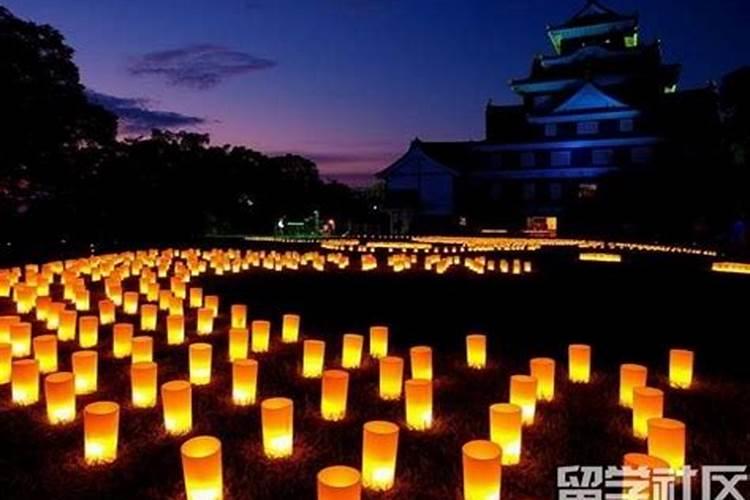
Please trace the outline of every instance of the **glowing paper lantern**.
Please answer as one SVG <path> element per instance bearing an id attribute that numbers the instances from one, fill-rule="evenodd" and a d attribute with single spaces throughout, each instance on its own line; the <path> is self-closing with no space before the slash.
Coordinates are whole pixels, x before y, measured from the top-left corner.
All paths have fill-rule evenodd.
<path id="1" fill-rule="evenodd" d="M 10 328 L 10 334 L 13 353 L 13 357 L 25 357 L 31 355 L 31 324 L 26 322 L 19 322 L 11 325 Z"/>
<path id="2" fill-rule="evenodd" d="M 209 384 L 211 380 L 212 358 L 212 345 L 207 343 L 194 343 L 189 346 L 189 360 L 190 382 L 195 385 L 205 385 Z"/>
<path id="3" fill-rule="evenodd" d="M 664 471 L 669 470 L 669 464 L 665 461 L 659 458 L 649 455 L 640 453 L 629 453 L 624 455 L 623 460 L 624 467 L 636 470 L 646 470 L 651 477 Z M 626 487 L 624 493 L 625 500 L 638 500 L 639 498 L 650 500 L 666 500 L 668 496 L 667 491 L 661 492 L 653 486 L 656 482 L 648 481 L 648 488 L 644 491 L 633 483 L 630 488 Z"/>
<path id="4" fill-rule="evenodd" d="M 44 380 L 46 406 L 48 419 L 51 424 L 62 424 L 71 422 L 75 419 L 76 409 L 74 375 L 69 372 L 58 372 L 46 376 Z"/>
<path id="5" fill-rule="evenodd" d="M 388 327 L 384 326 L 372 326 L 370 329 L 370 354 L 373 358 L 378 359 L 388 356 L 389 332 Z"/>
<path id="6" fill-rule="evenodd" d="M 139 362 L 131 365 L 130 371 L 131 379 L 131 393 L 133 406 L 137 408 L 151 408 L 155 406 L 157 401 L 157 388 L 158 368 L 156 363 L 152 362 Z"/>
<path id="7" fill-rule="evenodd" d="M 232 362 L 233 384 L 232 393 L 233 401 L 236 405 L 241 406 L 251 405 L 255 404 L 257 392 L 257 387 L 258 365 L 257 361 L 249 359 L 237 359 Z"/>
<path id="8" fill-rule="evenodd" d="M 293 449 L 293 400 L 285 398 L 270 398 L 261 402 L 261 413 L 262 435 L 263 446 L 265 455 L 270 458 L 284 458 L 292 455 Z"/>
<path id="9" fill-rule="evenodd" d="M 396 424 L 385 421 L 371 421 L 364 424 L 363 433 L 362 466 L 362 481 L 365 488 L 378 491 L 385 491 L 390 489 L 394 486 L 398 446 L 399 428 Z"/>
<path id="10" fill-rule="evenodd" d="M 98 342 L 98 333 L 99 321 L 96 316 L 81 316 L 79 319 L 79 345 L 83 348 L 88 348 L 95 347 Z"/>
<path id="11" fill-rule="evenodd" d="M 647 384 L 647 375 L 648 371 L 645 366 L 634 364 L 622 364 L 620 368 L 620 380 L 619 401 L 621 405 L 627 408 L 632 407 L 633 401 L 633 389 L 636 387 L 645 387 Z"/>
<path id="12" fill-rule="evenodd" d="M 203 292 L 202 288 L 190 288 L 189 293 L 189 306 L 192 308 L 199 308 L 203 306 Z"/>
<path id="13" fill-rule="evenodd" d="M 12 324 L 16 323 L 21 321 L 21 317 L 14 315 L 7 316 L 0 316 L 0 343 L 11 343 L 10 328 Z"/>
<path id="14" fill-rule="evenodd" d="M 58 370 L 58 360 L 57 337 L 53 335 L 41 335 L 33 338 L 33 342 L 34 358 L 39 362 L 39 369 L 41 373 L 51 373 Z"/>
<path id="15" fill-rule="evenodd" d="M 155 331 L 157 324 L 157 317 L 158 309 L 156 305 L 152 304 L 143 304 L 141 307 L 141 331 Z"/>
<path id="16" fill-rule="evenodd" d="M 430 347 L 424 346 L 418 346 L 410 348 L 411 375 L 413 379 L 419 379 L 432 380 L 432 351 Z"/>
<path id="17" fill-rule="evenodd" d="M 192 393 L 191 384 L 186 381 L 177 380 L 168 382 L 161 386 L 161 393 L 164 421 L 165 428 L 168 433 L 174 435 L 179 435 L 188 433 L 192 428 Z"/>
<path id="18" fill-rule="evenodd" d="M 300 316 L 295 314 L 284 314 L 282 320 L 282 343 L 293 343 L 298 342 L 300 321 Z"/>
<path id="19" fill-rule="evenodd" d="M 102 401 L 86 405 L 84 409 L 84 451 L 86 464 L 111 463 L 116 459 L 119 429 L 119 406 L 116 402 Z"/>
<path id="20" fill-rule="evenodd" d="M 321 470 L 317 476 L 317 500 L 361 500 L 361 475 L 359 471 L 353 468 L 344 466 L 332 466 Z"/>
<path id="21" fill-rule="evenodd" d="M 325 370 L 322 376 L 321 401 L 321 415 L 324 420 L 335 421 L 341 420 L 345 417 L 347 405 L 349 373 L 342 370 Z"/>
<path id="22" fill-rule="evenodd" d="M 12 401 L 18 405 L 25 406 L 33 404 L 37 402 L 39 398 L 39 372 L 37 360 L 27 359 L 17 360 L 12 362 L 11 375 L 11 393 Z"/>
<path id="23" fill-rule="evenodd" d="M 90 296 L 88 291 L 84 289 L 76 290 L 75 297 L 75 305 L 77 311 L 89 311 L 90 307 Z"/>
<path id="24" fill-rule="evenodd" d="M 131 315 L 137 314 L 138 310 L 139 294 L 136 292 L 125 292 L 123 298 L 123 310 L 126 314 Z"/>
<path id="25" fill-rule="evenodd" d="M 153 361 L 153 338 L 149 336 L 139 336 L 132 338 L 131 349 L 132 347 L 131 357 L 132 363 L 147 362 Z"/>
<path id="26" fill-rule="evenodd" d="M 522 445 L 522 427 L 523 423 L 522 412 L 522 408 L 516 404 L 504 403 L 490 405 L 490 440 L 500 446 L 502 450 L 502 465 L 514 465 L 519 463 Z"/>
<path id="27" fill-rule="evenodd" d="M 106 325 L 114 323 L 116 319 L 115 304 L 111 300 L 106 299 L 99 301 L 98 305 L 99 313 L 99 320 L 102 325 Z"/>
<path id="28" fill-rule="evenodd" d="M 530 374 L 537 379 L 537 399 L 541 401 L 550 401 L 554 399 L 555 389 L 555 360 L 551 358 L 534 358 L 530 360 Z"/>
<path id="29" fill-rule="evenodd" d="M 501 488 L 501 458 L 502 452 L 500 447 L 491 441 L 475 440 L 467 443 L 463 446 L 462 451 L 464 500 L 499 500 Z"/>
<path id="30" fill-rule="evenodd" d="M 524 425 L 531 425 L 534 421 L 536 405 L 537 381 L 535 377 L 526 375 L 512 375 L 510 382 L 510 403 L 521 407 Z"/>
<path id="31" fill-rule="evenodd" d="M 648 420 L 648 454 L 666 461 L 669 465 L 670 469 L 676 474 L 680 474 L 685 463 L 686 431 L 686 427 L 684 423 L 677 420 L 665 418 L 653 418 Z"/>
<path id="32" fill-rule="evenodd" d="M 432 425 L 433 407 L 432 380 L 412 379 L 405 382 L 405 392 L 406 422 L 408 427 L 413 430 L 423 431 L 429 429 Z"/>
<path id="33" fill-rule="evenodd" d="M 479 369 L 485 368 L 486 364 L 486 335 L 474 334 L 466 336 L 467 363 L 470 368 Z"/>
<path id="34" fill-rule="evenodd" d="M 160 290 L 158 296 L 158 306 L 160 310 L 166 310 L 170 308 L 174 296 L 170 290 Z"/>
<path id="35" fill-rule="evenodd" d="M 243 328 L 231 328 L 229 331 L 229 360 L 232 361 L 239 359 L 246 359 L 248 354 L 249 333 L 247 329 Z"/>
<path id="36" fill-rule="evenodd" d="M 672 349 L 669 353 L 669 381 L 671 387 L 682 389 L 687 389 L 692 385 L 693 371 L 694 355 L 693 351 L 678 349 Z"/>
<path id="37" fill-rule="evenodd" d="M 8 384 L 11 380 L 12 351 L 12 344 L 5 342 L 0 344 L 0 384 Z"/>
<path id="38" fill-rule="evenodd" d="M 569 345 L 569 380 L 578 383 L 588 383 L 590 379 L 591 347 L 589 345 L 577 344 Z"/>
<path id="39" fill-rule="evenodd" d="M 131 355 L 132 351 L 133 332 L 134 330 L 132 324 L 122 323 L 116 323 L 113 328 L 113 353 L 114 357 L 119 359 L 127 357 Z"/>
<path id="40" fill-rule="evenodd" d="M 364 341 L 363 336 L 354 334 L 345 334 L 343 337 L 342 352 L 342 368 L 355 369 L 360 367 L 361 363 L 363 344 Z"/>
<path id="41" fill-rule="evenodd" d="M 76 334 L 77 312 L 75 311 L 64 310 L 59 313 L 58 339 L 61 341 L 71 341 L 75 340 Z"/>
<path id="42" fill-rule="evenodd" d="M 197 333 L 200 335 L 207 335 L 212 333 L 213 331 L 214 315 L 212 309 L 205 307 L 198 309 L 197 315 Z"/>
<path id="43" fill-rule="evenodd" d="M 221 500 L 223 496 L 223 484 L 221 443 L 217 438 L 209 436 L 199 436 L 187 440 L 180 448 L 185 489 L 187 500 Z"/>
<path id="44" fill-rule="evenodd" d="M 231 328 L 246 328 L 247 318 L 247 309 L 246 305 L 236 304 L 231 306 Z"/>
<path id="45" fill-rule="evenodd" d="M 214 317 L 218 315 L 219 307 L 219 297 L 215 295 L 209 295 L 204 297 L 204 307 L 211 310 Z"/>
<path id="46" fill-rule="evenodd" d="M 303 344 L 303 377 L 308 378 L 317 378 L 321 376 L 323 371 L 325 348 L 325 342 L 318 340 L 305 340 Z"/>
<path id="47" fill-rule="evenodd" d="M 39 296 L 36 300 L 36 307 L 35 305 L 36 313 L 36 319 L 39 321 L 46 321 L 47 315 L 52 302 L 51 298 L 48 296 Z"/>
<path id="48" fill-rule="evenodd" d="M 379 394 L 381 399 L 388 400 L 396 400 L 400 399 L 402 394 L 404 361 L 401 357 L 387 356 L 379 360 Z"/>
<path id="49" fill-rule="evenodd" d="M 98 355 L 97 351 L 89 350 L 77 351 L 72 354 L 72 370 L 75 377 L 75 384 L 76 394 L 80 395 L 93 393 L 97 390 L 98 380 Z"/>
<path id="50" fill-rule="evenodd" d="M 270 322 L 268 321 L 257 320 L 251 322 L 252 334 L 251 347 L 253 352 L 258 353 L 266 352 L 269 350 L 270 336 Z"/>
<path id="51" fill-rule="evenodd" d="M 167 316 L 167 341 L 169 345 L 179 345 L 184 342 L 185 336 L 184 315 L 170 315 Z"/>
<path id="52" fill-rule="evenodd" d="M 65 303 L 56 302 L 51 303 L 47 312 L 46 325 L 47 329 L 52 330 L 59 330 L 60 321 L 60 317 L 65 308 Z M 59 337 L 59 331 L 58 333 L 58 339 Z"/>
<path id="53" fill-rule="evenodd" d="M 664 392 L 656 388 L 644 387 L 635 387 L 632 392 L 633 396 L 632 415 L 634 436 L 640 438 L 646 438 L 648 434 L 648 421 L 653 418 L 660 418 L 663 416 L 664 396 Z"/>

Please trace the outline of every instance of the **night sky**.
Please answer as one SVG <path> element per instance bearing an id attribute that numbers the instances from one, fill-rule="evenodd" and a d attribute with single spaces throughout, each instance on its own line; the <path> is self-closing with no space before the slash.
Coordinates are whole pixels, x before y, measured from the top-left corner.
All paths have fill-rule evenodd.
<path id="1" fill-rule="evenodd" d="M 295 152 L 316 159 L 323 174 L 358 184 L 399 156 L 414 136 L 434 140 L 482 139 L 483 110 L 488 99 L 505 103 L 516 102 L 506 83 L 510 78 L 526 76 L 534 54 L 551 51 L 543 28 L 563 21 L 584 5 L 584 0 L 15 0 L 7 0 L 2 3 L 18 16 L 59 28 L 76 53 L 84 84 L 102 101 L 130 118 L 123 132 L 138 133 L 155 126 L 187 127 L 212 134 L 213 143 L 244 144 L 268 153 Z M 605 0 L 604 4 L 624 12 L 641 12 L 641 40 L 662 39 L 667 61 L 684 64 L 681 88 L 698 86 L 750 61 L 750 2 L 746 0 Z"/>

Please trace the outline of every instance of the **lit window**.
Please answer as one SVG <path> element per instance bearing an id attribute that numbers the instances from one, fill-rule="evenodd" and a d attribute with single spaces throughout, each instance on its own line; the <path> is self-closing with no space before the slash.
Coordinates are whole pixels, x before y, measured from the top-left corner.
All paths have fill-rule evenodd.
<path id="1" fill-rule="evenodd" d="M 571 162 L 571 151 L 555 151 L 551 153 L 551 165 L 557 167 L 569 166 Z"/>
<path id="2" fill-rule="evenodd" d="M 534 152 L 525 152 L 521 154 L 521 166 L 524 167 L 534 167 L 536 162 L 535 156 Z"/>
<path id="3" fill-rule="evenodd" d="M 648 163 L 652 161 L 653 153 L 652 148 L 648 147 L 636 147 L 631 150 L 631 159 L 634 164 L 643 164 Z"/>
<path id="4" fill-rule="evenodd" d="M 631 119 L 622 119 L 624 120 L 620 120 L 619 125 L 620 132 L 629 133 L 627 132 L 632 132 L 634 129 L 634 121 Z"/>
<path id="5" fill-rule="evenodd" d="M 545 124 L 545 136 L 548 137 L 553 137 L 557 135 L 557 126 L 555 123 Z"/>
<path id="6" fill-rule="evenodd" d="M 577 125 L 577 133 L 580 135 L 591 135 L 599 133 L 599 122 L 595 121 L 587 121 L 585 122 L 579 122 Z"/>
<path id="7" fill-rule="evenodd" d="M 578 199 L 591 199 L 595 197 L 598 189 L 598 185 L 590 183 L 585 183 L 583 184 L 579 184 L 578 195 Z"/>
<path id="8" fill-rule="evenodd" d="M 592 153 L 592 163 L 595 165 L 608 165 L 612 163 L 613 151 L 608 149 L 609 150 L 594 150 Z"/>
<path id="9" fill-rule="evenodd" d="M 562 197 L 562 187 L 560 183 L 551 183 L 549 186 L 549 196 L 551 200 L 555 201 L 559 201 Z"/>
<path id="10" fill-rule="evenodd" d="M 536 193 L 536 187 L 534 183 L 525 183 L 523 186 L 523 197 L 525 201 L 531 201 L 535 199 Z"/>
<path id="11" fill-rule="evenodd" d="M 625 46 L 629 48 L 633 48 L 638 46 L 638 34 L 637 32 L 630 36 L 626 36 L 625 39 Z"/>

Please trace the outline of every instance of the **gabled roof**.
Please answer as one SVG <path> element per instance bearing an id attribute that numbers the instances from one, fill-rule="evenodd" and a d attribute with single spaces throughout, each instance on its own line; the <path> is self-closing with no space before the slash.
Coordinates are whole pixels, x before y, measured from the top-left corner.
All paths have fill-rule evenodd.
<path id="1" fill-rule="evenodd" d="M 584 85 L 552 111 L 554 113 L 564 113 L 585 110 L 600 109 L 623 108 L 628 108 L 629 106 L 605 92 L 595 85 L 589 82 Z"/>
<path id="2" fill-rule="evenodd" d="M 411 155 L 418 154 L 422 154 L 446 169 L 453 174 L 457 175 L 471 169 L 475 166 L 475 147 L 477 143 L 472 141 L 454 142 L 424 142 L 417 138 L 411 144 L 408 152 L 385 169 L 377 173 L 376 177 L 381 178 L 386 177 L 394 170 L 400 166 Z"/>
<path id="3" fill-rule="evenodd" d="M 560 29 L 571 28 L 589 25 L 637 19 L 634 15 L 624 15 L 617 12 L 604 5 L 597 0 L 587 0 L 586 5 L 563 24 L 554 27 L 554 29 Z"/>

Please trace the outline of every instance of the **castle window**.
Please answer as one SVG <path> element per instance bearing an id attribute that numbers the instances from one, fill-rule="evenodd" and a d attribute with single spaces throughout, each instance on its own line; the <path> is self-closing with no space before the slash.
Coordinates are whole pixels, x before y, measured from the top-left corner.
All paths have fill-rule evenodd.
<path id="1" fill-rule="evenodd" d="M 557 201 L 561 200 L 562 196 L 562 187 L 559 182 L 549 183 L 549 196 L 551 201 Z"/>
<path id="2" fill-rule="evenodd" d="M 614 154 L 613 150 L 609 149 L 603 150 L 592 150 L 592 163 L 595 165 L 610 165 Z"/>
<path id="3" fill-rule="evenodd" d="M 596 196 L 598 188 L 598 184 L 588 183 L 582 183 L 584 184 L 579 184 L 578 189 L 578 198 L 583 200 L 592 199 Z"/>
<path id="4" fill-rule="evenodd" d="M 557 125 L 554 123 L 550 123 L 545 125 L 545 136 L 548 137 L 555 137 L 557 134 Z"/>
<path id="5" fill-rule="evenodd" d="M 585 122 L 579 122 L 577 125 L 577 133 L 580 135 L 593 135 L 599 133 L 599 122 L 595 121 L 587 121 Z"/>
<path id="6" fill-rule="evenodd" d="M 634 130 L 634 121 L 631 119 L 622 119 L 619 123 L 619 128 L 620 132 L 626 133 L 631 132 Z"/>
<path id="7" fill-rule="evenodd" d="M 536 187 L 534 183 L 525 183 L 523 186 L 523 199 L 526 201 L 533 201 L 536 196 Z"/>
<path id="8" fill-rule="evenodd" d="M 551 165 L 556 167 L 560 167 L 569 166 L 571 162 L 571 151 L 555 151 L 551 153 Z"/>
<path id="9" fill-rule="evenodd" d="M 652 148 L 645 146 L 641 147 L 636 147 L 631 150 L 631 157 L 632 163 L 637 164 L 642 164 L 651 163 L 653 156 L 653 152 Z"/>
<path id="10" fill-rule="evenodd" d="M 536 160 L 534 152 L 523 152 L 521 155 L 521 166 L 524 167 L 534 167 L 536 163 Z"/>

